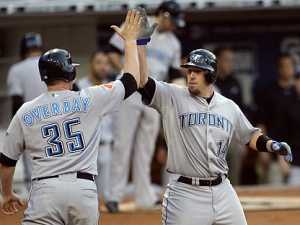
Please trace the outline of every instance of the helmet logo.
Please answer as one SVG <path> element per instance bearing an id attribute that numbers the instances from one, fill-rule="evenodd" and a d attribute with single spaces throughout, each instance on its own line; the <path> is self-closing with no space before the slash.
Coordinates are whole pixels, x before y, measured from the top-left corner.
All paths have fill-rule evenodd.
<path id="1" fill-rule="evenodd" d="M 170 13 L 166 11 L 165 13 L 164 11 L 164 16 L 165 18 L 169 18 L 170 17 Z"/>
<path id="2" fill-rule="evenodd" d="M 202 55 L 194 54 L 193 53 L 190 57 L 190 61 L 196 63 L 209 65 L 209 63 L 207 59 L 204 59 Z"/>

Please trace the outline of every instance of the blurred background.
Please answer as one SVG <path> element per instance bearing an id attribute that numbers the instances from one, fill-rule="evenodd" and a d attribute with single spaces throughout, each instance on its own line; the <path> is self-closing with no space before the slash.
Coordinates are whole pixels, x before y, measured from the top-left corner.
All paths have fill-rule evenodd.
<path id="1" fill-rule="evenodd" d="M 227 44 L 235 51 L 234 62 L 234 74 L 241 84 L 243 92 L 243 99 L 247 112 L 253 111 L 253 92 L 262 88 L 276 79 L 276 68 L 275 64 L 276 56 L 281 52 L 289 52 L 296 61 L 299 73 L 300 59 L 300 0 L 294 0 L 176 0 L 184 10 L 186 26 L 175 31 L 182 45 L 182 57 L 186 56 L 191 50 L 198 48 L 214 49 L 219 44 Z M 0 105 L 1 111 L 0 115 L 1 141 L 3 140 L 4 132 L 11 119 L 11 100 L 7 93 L 6 81 L 8 71 L 11 65 L 21 60 L 19 53 L 21 39 L 26 32 L 33 31 L 40 33 L 43 38 L 43 50 L 59 47 L 68 50 L 72 55 L 73 61 L 81 64 L 77 71 L 78 77 L 87 75 L 89 58 L 93 51 L 106 45 L 113 32 L 110 25 L 120 25 L 123 21 L 128 10 L 140 6 L 146 7 L 148 15 L 152 15 L 161 2 L 161 0 L 76 0 L 71 1 L 47 0 L 0 0 Z M 153 182 L 161 183 L 158 170 L 162 167 L 153 161 Z M 15 182 L 23 180 L 22 167 L 18 166 Z M 241 184 L 247 184 L 242 179 Z M 252 163 L 247 160 L 243 163 Z"/>

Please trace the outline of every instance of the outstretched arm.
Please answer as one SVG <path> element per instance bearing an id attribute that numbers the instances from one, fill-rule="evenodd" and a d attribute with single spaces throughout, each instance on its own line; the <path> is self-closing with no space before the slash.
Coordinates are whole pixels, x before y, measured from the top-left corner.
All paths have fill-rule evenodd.
<path id="1" fill-rule="evenodd" d="M 114 25 L 110 27 L 112 28 L 124 39 L 125 43 L 125 56 L 124 69 L 124 73 L 129 73 L 135 78 L 137 85 L 138 88 L 140 84 L 139 65 L 137 49 L 137 45 L 136 43 L 138 36 L 142 20 L 143 20 L 141 16 L 140 18 L 140 13 L 135 10 L 131 10 L 133 11 L 128 11 L 126 18 L 125 23 L 123 28 L 120 28 Z"/>
<path id="2" fill-rule="evenodd" d="M 288 162 L 292 162 L 293 158 L 292 152 L 290 147 L 287 143 L 283 142 L 278 142 L 273 140 L 265 135 L 261 133 L 258 133 L 254 134 L 249 143 L 249 147 L 255 150 L 257 150 L 263 152 L 275 152 L 280 155 L 284 156 L 285 160 Z"/>
<path id="3" fill-rule="evenodd" d="M 140 14 L 143 19 L 140 30 L 137 43 L 138 45 L 138 53 L 140 69 L 140 84 L 139 88 L 143 88 L 147 82 L 148 80 L 148 74 L 147 55 L 146 57 L 147 51 L 147 44 L 150 40 L 150 38 L 158 24 L 159 23 L 154 23 L 150 28 L 148 21 L 147 14 L 145 9 L 139 7 L 138 10 Z"/>
<path id="4" fill-rule="evenodd" d="M 143 88 L 147 82 L 148 80 L 148 67 L 146 57 L 147 49 L 146 45 L 138 45 L 138 55 L 140 67 L 140 84 L 139 88 Z"/>

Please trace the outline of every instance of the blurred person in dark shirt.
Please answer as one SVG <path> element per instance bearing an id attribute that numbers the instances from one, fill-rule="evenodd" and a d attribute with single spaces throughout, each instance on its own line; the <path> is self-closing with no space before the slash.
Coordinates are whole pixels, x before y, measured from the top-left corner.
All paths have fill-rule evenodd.
<path id="1" fill-rule="evenodd" d="M 285 140 L 289 143 L 294 155 L 294 159 L 291 165 L 290 172 L 287 181 L 288 185 L 300 186 L 300 128 L 300 86 L 300 73 L 298 73 L 295 78 L 295 82 L 294 89 L 291 96 L 285 101 L 279 105 L 279 116 L 280 120 L 278 120 L 278 124 L 276 132 L 280 135 L 281 139 Z"/>
<path id="2" fill-rule="evenodd" d="M 215 84 L 214 90 L 218 91 L 224 96 L 232 100 L 243 110 L 244 106 L 243 107 L 242 91 L 241 86 L 235 75 L 233 71 L 234 67 L 234 53 L 233 49 L 227 46 L 223 46 L 219 45 L 214 51 L 214 55 L 215 54 L 218 60 L 218 65 L 217 80 Z M 237 143 L 232 141 L 229 146 L 229 150 L 227 156 L 227 160 L 229 168 L 229 175 L 232 185 L 240 185 L 240 179 L 242 164 L 242 146 Z"/>
<path id="3" fill-rule="evenodd" d="M 284 139 L 278 131 L 278 122 L 282 119 L 279 115 L 279 106 L 290 99 L 292 95 L 293 89 L 294 77 L 296 73 L 296 64 L 291 55 L 284 53 L 280 53 L 277 57 L 275 62 L 277 74 L 277 77 L 275 81 L 264 87 L 260 90 L 254 93 L 254 96 L 257 107 L 257 109 L 254 115 L 254 122 L 262 131 L 262 132 L 275 139 Z M 283 158 L 273 154 L 269 154 L 259 153 L 257 163 L 260 176 L 260 183 L 279 184 L 285 183 L 290 170 L 288 163 L 283 160 Z"/>

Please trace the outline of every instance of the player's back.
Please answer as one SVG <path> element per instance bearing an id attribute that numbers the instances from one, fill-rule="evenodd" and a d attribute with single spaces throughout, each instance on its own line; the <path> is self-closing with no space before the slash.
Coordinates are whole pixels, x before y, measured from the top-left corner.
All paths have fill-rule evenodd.
<path id="1" fill-rule="evenodd" d="M 40 76 L 38 68 L 38 63 L 39 57 L 31 57 L 24 60 L 13 65 L 10 69 L 8 75 L 7 85 L 8 87 L 8 91 L 11 96 L 18 95 L 23 97 L 24 102 L 29 101 L 47 91 L 47 87 L 43 81 L 42 83 Z"/>
<path id="2" fill-rule="evenodd" d="M 96 175 L 96 167 L 97 151 L 100 137 L 101 121 L 106 114 L 117 111 L 121 104 L 124 94 L 124 88 L 120 81 L 117 81 L 112 84 L 115 88 L 106 88 L 102 86 L 97 86 L 90 88 L 86 88 L 79 92 L 68 91 L 48 92 L 31 101 L 24 104 L 17 113 L 12 122 L 9 128 L 9 132 L 13 131 L 14 136 L 18 136 L 16 142 L 8 142 L 11 145 L 4 148 L 11 149 L 16 148 L 22 150 L 21 145 L 24 141 L 18 139 L 23 137 L 26 148 L 31 157 L 33 168 L 32 180 L 38 177 L 52 176 L 64 173 L 80 171 Z M 13 129 L 21 127 L 20 131 Z M 17 156 L 11 156 L 13 159 Z"/>

